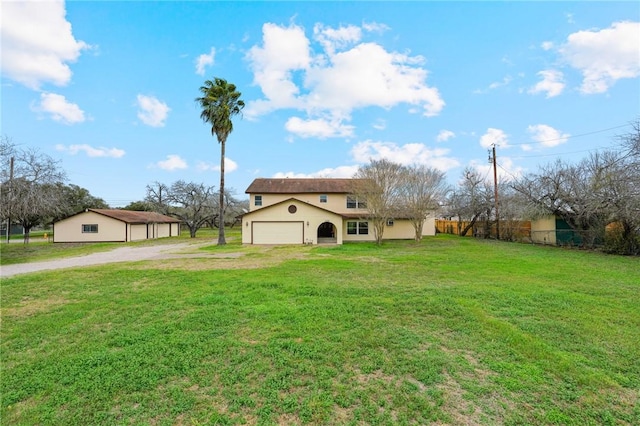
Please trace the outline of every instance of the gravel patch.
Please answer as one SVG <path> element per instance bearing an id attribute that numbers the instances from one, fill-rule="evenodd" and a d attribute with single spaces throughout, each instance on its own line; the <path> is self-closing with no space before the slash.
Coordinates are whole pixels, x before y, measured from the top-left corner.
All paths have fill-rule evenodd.
<path id="1" fill-rule="evenodd" d="M 7 265 L 0 267 L 0 277 L 4 278 L 16 275 L 49 270 L 71 268 L 121 262 L 131 262 L 147 260 L 155 260 L 176 258 L 193 256 L 192 254 L 178 253 L 181 251 L 198 247 L 198 244 L 188 243 L 181 243 L 162 245 L 154 245 L 139 247 L 123 247 L 117 248 L 111 251 L 95 253 L 82 256 L 65 258 L 49 261 L 38 262 Z"/>

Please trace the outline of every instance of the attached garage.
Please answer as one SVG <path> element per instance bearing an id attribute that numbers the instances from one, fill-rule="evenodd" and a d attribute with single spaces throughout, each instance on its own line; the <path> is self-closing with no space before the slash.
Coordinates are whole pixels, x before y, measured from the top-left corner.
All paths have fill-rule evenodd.
<path id="1" fill-rule="evenodd" d="M 253 244 L 302 244 L 304 241 L 304 222 L 275 222 L 252 222 L 253 238 Z"/>

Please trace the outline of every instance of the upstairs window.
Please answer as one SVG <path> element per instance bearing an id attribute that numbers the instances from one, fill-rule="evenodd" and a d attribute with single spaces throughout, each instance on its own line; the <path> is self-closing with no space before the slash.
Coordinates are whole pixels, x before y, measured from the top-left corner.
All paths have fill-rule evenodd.
<path id="1" fill-rule="evenodd" d="M 319 198 L 320 203 L 327 203 L 327 195 L 320 195 L 320 200 Z"/>
<path id="2" fill-rule="evenodd" d="M 359 209 L 366 208 L 366 202 L 362 200 L 357 199 L 355 196 L 347 196 L 347 208 L 349 209 L 353 209 L 357 208 Z"/>
<path id="3" fill-rule="evenodd" d="M 254 205 L 257 206 L 262 206 L 262 195 L 255 195 L 254 201 Z"/>
<path id="4" fill-rule="evenodd" d="M 82 233 L 98 233 L 98 224 L 83 224 L 82 227 Z"/>

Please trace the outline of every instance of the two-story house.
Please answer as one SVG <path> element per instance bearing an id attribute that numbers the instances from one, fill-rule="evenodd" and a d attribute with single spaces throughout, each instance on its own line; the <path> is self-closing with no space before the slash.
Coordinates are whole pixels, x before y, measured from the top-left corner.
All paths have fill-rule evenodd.
<path id="1" fill-rule="evenodd" d="M 242 216 L 242 243 L 247 244 L 307 244 L 330 243 L 341 244 L 345 241 L 373 241 L 375 238 L 372 227 L 367 219 L 367 210 L 364 202 L 351 195 L 354 179 L 286 178 L 270 179 L 260 178 L 254 180 L 245 192 L 250 195 L 250 211 Z M 414 229 L 407 219 L 395 218 L 388 221 L 383 235 L 384 239 L 414 239 Z M 435 235 L 435 214 L 427 218 L 423 227 L 423 236 Z"/>

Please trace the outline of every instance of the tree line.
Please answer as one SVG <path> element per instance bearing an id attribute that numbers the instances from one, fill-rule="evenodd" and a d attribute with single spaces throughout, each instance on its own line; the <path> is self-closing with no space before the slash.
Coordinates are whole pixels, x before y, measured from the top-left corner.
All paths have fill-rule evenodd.
<path id="1" fill-rule="evenodd" d="M 24 148 L 15 144 L 10 137 L 3 135 L 0 139 L 0 219 L 7 228 L 7 242 L 10 235 L 11 224 L 19 224 L 23 229 L 24 243 L 29 242 L 30 233 L 35 227 L 42 226 L 46 227 L 54 222 L 90 208 L 103 209 L 111 208 L 103 199 L 92 195 L 90 191 L 77 185 L 67 183 L 67 176 L 59 161 L 32 148 Z M 157 182 L 147 185 L 145 199 L 133 202 L 123 208 L 127 210 L 154 211 L 179 219 L 188 227 L 191 236 L 195 237 L 197 231 L 203 226 L 220 227 L 219 192 L 212 186 L 180 180 L 170 185 Z M 248 209 L 248 201 L 242 201 L 235 198 L 232 190 L 227 190 L 223 197 L 225 210 L 223 223 L 227 223 L 233 226 L 237 216 Z"/>

